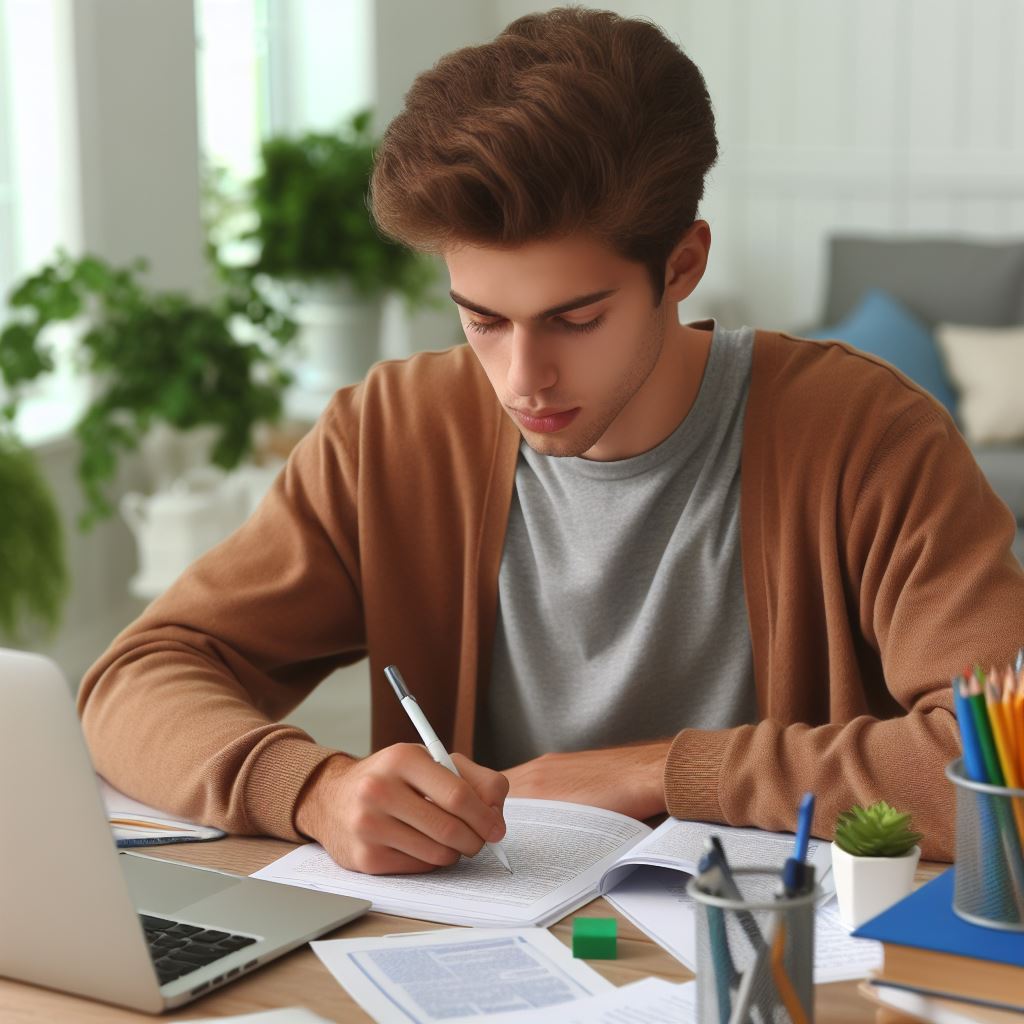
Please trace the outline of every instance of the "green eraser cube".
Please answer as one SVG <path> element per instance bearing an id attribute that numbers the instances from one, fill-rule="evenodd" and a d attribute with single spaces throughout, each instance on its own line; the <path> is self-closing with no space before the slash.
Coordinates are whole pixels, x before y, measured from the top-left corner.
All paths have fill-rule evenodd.
<path id="1" fill-rule="evenodd" d="M 572 950 L 574 958 L 595 959 L 617 959 L 617 922 L 615 918 L 602 918 L 580 917 L 573 920 Z"/>

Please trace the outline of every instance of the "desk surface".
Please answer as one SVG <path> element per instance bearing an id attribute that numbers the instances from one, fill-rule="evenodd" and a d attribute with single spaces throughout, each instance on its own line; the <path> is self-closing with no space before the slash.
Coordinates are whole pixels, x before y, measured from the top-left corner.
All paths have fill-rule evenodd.
<path id="1" fill-rule="evenodd" d="M 304 1006 L 330 1021 L 364 1024 L 371 1020 L 327 971 L 307 945 L 185 1007 L 158 1018 L 19 983 L 0 978 L 0 1018 L 4 1024 L 116 1024 L 159 1020 L 182 1021 L 247 1013 L 279 1007 Z M 571 946 L 571 919 L 579 914 L 618 917 L 618 959 L 614 961 L 589 961 L 592 967 L 618 986 L 653 974 L 676 982 L 689 979 L 694 975 L 615 911 L 604 899 L 596 899 L 549 929 L 567 946 Z M 231 837 L 211 843 L 173 845 L 146 852 L 171 859 L 248 874 L 254 872 L 295 847 L 290 843 L 264 838 Z M 876 1021 L 875 1009 L 856 992 L 856 981 L 817 986 L 815 1019 L 823 1024 L 863 1024 Z M 372 912 L 325 938 L 376 936 L 393 932 L 435 928 L 442 926 Z M 919 870 L 919 881 L 941 872 L 944 866 L 923 864 Z"/>

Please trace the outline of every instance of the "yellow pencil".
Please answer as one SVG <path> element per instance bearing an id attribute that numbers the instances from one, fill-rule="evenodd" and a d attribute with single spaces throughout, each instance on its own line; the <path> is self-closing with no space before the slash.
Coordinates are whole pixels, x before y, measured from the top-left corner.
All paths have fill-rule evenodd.
<path id="1" fill-rule="evenodd" d="M 1003 707 L 1001 697 L 1001 688 L 995 668 L 991 668 L 984 687 L 985 701 L 992 729 L 999 761 L 1006 784 L 1015 788 L 1018 764 L 1016 760 L 1011 764 L 1007 739 L 1007 729 L 1003 714 Z"/>

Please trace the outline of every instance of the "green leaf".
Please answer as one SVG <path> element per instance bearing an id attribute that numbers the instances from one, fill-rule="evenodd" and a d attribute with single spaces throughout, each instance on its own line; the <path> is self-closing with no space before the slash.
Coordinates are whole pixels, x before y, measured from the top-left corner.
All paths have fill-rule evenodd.
<path id="1" fill-rule="evenodd" d="M 23 629 L 28 623 L 39 622 L 51 630 L 57 625 L 68 588 L 62 529 L 54 497 L 42 476 L 33 454 L 22 447 L 8 434 L 0 434 L 0 631 L 15 642 L 23 642 Z"/>

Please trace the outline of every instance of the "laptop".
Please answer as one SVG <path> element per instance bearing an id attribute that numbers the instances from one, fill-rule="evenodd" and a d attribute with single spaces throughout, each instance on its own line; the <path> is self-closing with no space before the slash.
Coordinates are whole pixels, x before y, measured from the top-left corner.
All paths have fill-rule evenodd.
<path id="1" fill-rule="evenodd" d="M 370 902 L 156 859 L 116 849 L 68 684 L 56 664 L 43 656 L 0 649 L 0 976 L 153 1013 L 180 1006 L 367 912 Z"/>

